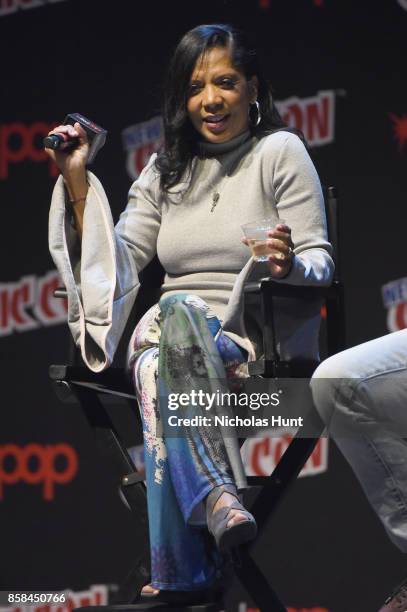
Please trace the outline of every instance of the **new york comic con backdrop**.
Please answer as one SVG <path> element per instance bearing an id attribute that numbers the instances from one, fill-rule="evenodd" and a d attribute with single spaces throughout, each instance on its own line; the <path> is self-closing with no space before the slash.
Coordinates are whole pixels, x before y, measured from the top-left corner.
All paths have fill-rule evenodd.
<path id="1" fill-rule="evenodd" d="M 289 124 L 303 129 L 322 182 L 338 188 L 341 217 L 342 274 L 346 293 L 347 346 L 407 326 L 406 191 L 407 119 L 406 72 L 407 0 L 366 1 L 336 0 L 209 0 L 205 2 L 105 0 L 0 0 L 1 103 L 0 108 L 0 188 L 1 200 L 0 357 L 1 379 L 0 481 L 1 542 L 0 589 L 71 589 L 74 603 L 106 601 L 108 586 L 120 583 L 132 563 L 136 546 L 133 518 L 118 496 L 116 475 L 100 454 L 81 410 L 74 404 L 64 404 L 57 398 L 47 377 L 50 363 L 67 363 L 69 348 L 65 304 L 52 296 L 59 281 L 47 247 L 47 220 L 50 196 L 58 172 L 42 151 L 42 137 L 69 112 L 80 112 L 109 130 L 108 138 L 94 165 L 94 172 L 103 180 L 116 220 L 126 201 L 127 190 L 161 140 L 160 91 L 166 63 L 180 35 L 197 24 L 220 21 L 244 27 L 255 36 L 282 115 Z M 371 612 L 405 573 L 407 565 L 399 552 L 389 543 L 350 470 L 332 442 L 322 441 L 273 521 L 256 554 L 291 611 Z M 259 474 L 269 472 L 285 446 L 286 439 L 253 440 L 245 455 L 248 471 Z M 135 318 L 143 310 L 160 278 L 156 262 L 143 276 L 144 289 Z M 250 610 L 251 603 L 243 591 L 236 590 L 236 602 L 229 609 Z M 134 440 L 133 453 L 140 456 L 140 439 Z"/>

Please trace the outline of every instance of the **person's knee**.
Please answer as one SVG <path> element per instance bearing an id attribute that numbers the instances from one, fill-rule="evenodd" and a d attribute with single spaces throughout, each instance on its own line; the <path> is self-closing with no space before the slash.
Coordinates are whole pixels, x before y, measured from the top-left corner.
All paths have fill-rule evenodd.
<path id="1" fill-rule="evenodd" d="M 184 293 L 180 293 L 168 296 L 163 296 L 160 300 L 159 304 L 163 313 L 170 307 L 173 312 L 177 311 L 181 312 L 185 312 L 185 309 L 191 308 L 202 312 L 206 317 L 214 316 L 208 304 L 200 297 L 194 294 Z"/>
<path id="2" fill-rule="evenodd" d="M 314 373 L 310 383 L 313 400 L 315 406 L 324 423 L 330 424 L 336 405 L 335 401 L 344 373 L 343 365 L 336 355 L 322 362 L 317 368 Z"/>

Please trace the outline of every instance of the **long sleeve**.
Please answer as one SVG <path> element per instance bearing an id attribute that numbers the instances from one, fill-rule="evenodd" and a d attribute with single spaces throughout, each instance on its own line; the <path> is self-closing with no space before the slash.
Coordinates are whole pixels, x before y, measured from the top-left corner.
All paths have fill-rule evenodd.
<path id="1" fill-rule="evenodd" d="M 155 156 L 153 156 L 141 175 L 131 187 L 127 206 L 115 229 L 108 201 L 102 185 L 92 173 L 88 173 L 89 188 L 85 207 L 81 254 L 78 260 L 78 246 L 65 203 L 65 193 L 62 176 L 58 180 L 53 192 L 49 222 L 49 236 L 50 252 L 59 271 L 68 293 L 68 323 L 76 344 L 80 347 L 83 359 L 91 370 L 98 372 L 109 366 L 112 360 L 138 291 L 139 285 L 138 274 L 154 256 L 160 223 L 160 212 L 157 200 L 158 188 L 158 177 L 153 168 Z"/>
<path id="2" fill-rule="evenodd" d="M 284 219 L 291 228 L 295 249 L 295 255 L 292 268 L 288 276 L 278 281 L 291 284 L 308 285 L 329 285 L 333 277 L 334 266 L 331 256 L 332 248 L 327 238 L 327 233 L 324 202 L 319 179 L 314 166 L 301 140 L 292 133 L 281 132 L 285 139 L 274 167 L 273 178 L 276 206 L 280 217 Z"/>

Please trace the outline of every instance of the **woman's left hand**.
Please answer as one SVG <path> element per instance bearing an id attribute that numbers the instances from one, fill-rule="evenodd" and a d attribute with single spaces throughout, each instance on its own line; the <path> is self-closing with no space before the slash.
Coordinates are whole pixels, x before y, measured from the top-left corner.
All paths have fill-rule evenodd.
<path id="1" fill-rule="evenodd" d="M 268 232 L 269 239 L 267 242 L 268 246 L 273 252 L 269 255 L 268 264 L 272 278 L 282 278 L 288 275 L 291 269 L 294 255 L 294 244 L 291 237 L 291 228 L 285 224 L 280 223 L 273 229 Z"/>

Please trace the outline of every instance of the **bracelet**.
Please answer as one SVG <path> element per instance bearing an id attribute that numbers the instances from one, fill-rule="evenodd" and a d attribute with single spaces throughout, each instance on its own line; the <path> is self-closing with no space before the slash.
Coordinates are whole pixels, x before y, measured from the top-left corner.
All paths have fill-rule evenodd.
<path id="1" fill-rule="evenodd" d="M 85 197 L 80 197 L 73 199 L 69 199 L 69 202 L 72 204 L 76 203 L 80 201 L 85 201 L 87 197 L 88 196 L 83 196 Z"/>

